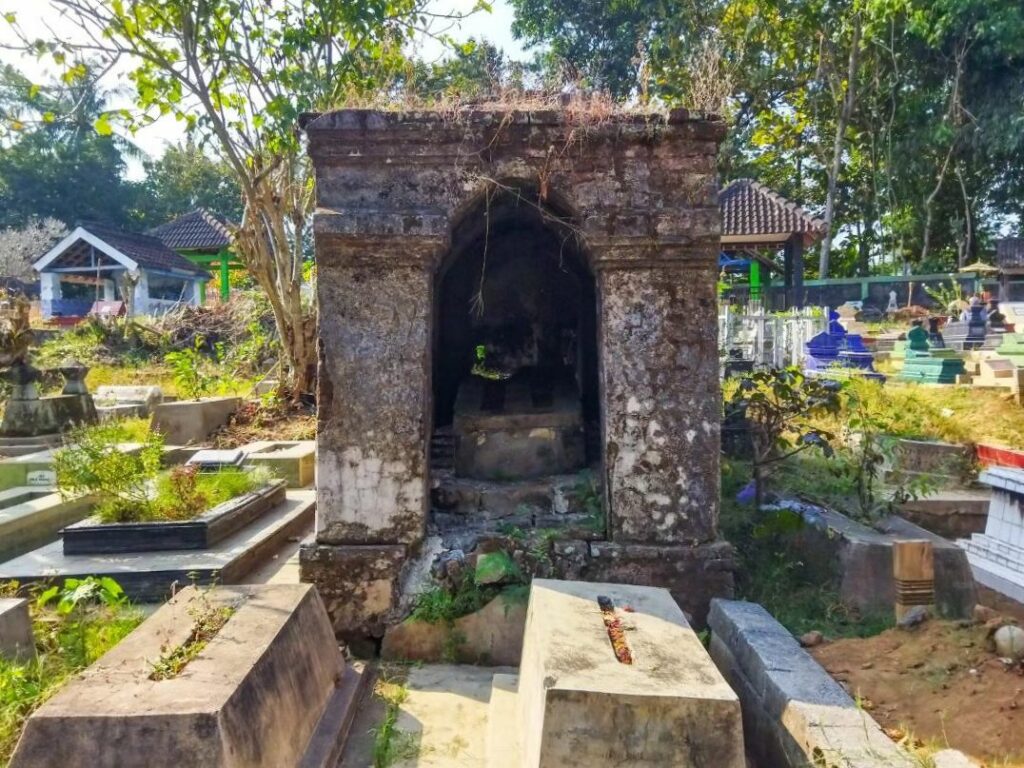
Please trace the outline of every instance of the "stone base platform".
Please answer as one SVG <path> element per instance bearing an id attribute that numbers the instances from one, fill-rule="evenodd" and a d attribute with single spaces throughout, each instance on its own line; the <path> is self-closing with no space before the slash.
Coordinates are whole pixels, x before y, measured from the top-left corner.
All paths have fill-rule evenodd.
<path id="1" fill-rule="evenodd" d="M 64 555 L 59 540 L 0 565 L 0 581 L 13 580 L 24 583 L 71 577 L 110 576 L 119 582 L 132 601 L 164 601 L 175 583 L 180 587 L 193 583 L 237 584 L 242 582 L 248 573 L 292 537 L 301 535 L 312 522 L 315 513 L 316 495 L 311 491 L 288 491 L 285 502 L 208 550 L 147 552 L 110 555 Z"/>
<path id="2" fill-rule="evenodd" d="M 168 768 L 191 765 L 213 768 L 276 768 L 286 766 L 325 768 L 336 765 L 347 728 L 352 723 L 359 676 L 349 673 L 335 643 L 321 602 L 313 589 L 302 585 L 219 587 L 201 596 L 194 588 L 184 589 L 112 650 L 38 709 L 29 719 L 11 764 L 17 768 L 119 766 L 123 768 Z M 151 679 L 154 660 L 187 642 L 203 604 L 233 608 L 225 624 L 178 674 L 159 680 Z"/>
<path id="3" fill-rule="evenodd" d="M 553 542 L 551 557 L 553 573 L 559 578 L 640 586 L 655 586 L 667 589 L 695 626 L 703 628 L 711 598 L 732 597 L 734 586 L 735 552 L 726 541 L 717 541 L 693 546 L 637 544 L 563 539 Z M 303 545 L 300 551 L 301 581 L 316 584 L 339 637 L 348 641 L 383 638 L 387 625 L 398 623 L 404 618 L 399 611 L 403 580 L 411 554 L 405 545 L 346 545 L 315 542 Z"/>

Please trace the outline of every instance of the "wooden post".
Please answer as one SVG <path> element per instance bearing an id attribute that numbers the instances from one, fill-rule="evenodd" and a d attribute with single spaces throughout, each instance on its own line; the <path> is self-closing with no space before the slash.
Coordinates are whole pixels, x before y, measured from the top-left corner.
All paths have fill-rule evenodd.
<path id="1" fill-rule="evenodd" d="M 912 608 L 918 606 L 930 607 L 934 605 L 934 555 L 932 543 L 926 540 L 906 540 L 893 542 L 893 568 L 896 591 L 895 615 L 898 622 Z"/>

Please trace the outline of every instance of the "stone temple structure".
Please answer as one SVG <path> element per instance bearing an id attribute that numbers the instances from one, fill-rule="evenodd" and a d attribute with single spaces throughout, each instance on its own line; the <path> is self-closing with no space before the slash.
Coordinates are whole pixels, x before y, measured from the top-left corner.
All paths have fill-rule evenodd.
<path id="1" fill-rule="evenodd" d="M 590 116 L 581 109 L 518 111 L 467 110 L 456 114 L 347 110 L 306 117 L 304 124 L 317 177 L 316 245 L 320 318 L 317 540 L 301 549 L 302 579 L 317 584 L 340 636 L 379 637 L 396 616 L 404 579 L 432 529 L 431 496 L 441 472 L 430 449 L 447 441 L 452 454 L 444 472 L 495 482 L 514 494 L 515 482 L 590 467 L 601 486 L 603 513 L 598 536 L 554 549 L 556 576 L 667 587 L 699 623 L 711 597 L 732 591 L 732 549 L 718 537 L 720 396 L 715 287 L 720 230 L 715 157 L 725 126 L 678 110 L 665 115 Z"/>

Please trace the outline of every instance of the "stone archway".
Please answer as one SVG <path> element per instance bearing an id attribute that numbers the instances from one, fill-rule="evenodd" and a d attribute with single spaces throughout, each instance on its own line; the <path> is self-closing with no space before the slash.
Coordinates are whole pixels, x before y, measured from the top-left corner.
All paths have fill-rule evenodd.
<path id="1" fill-rule="evenodd" d="M 601 415 L 597 454 L 604 488 L 605 534 L 594 541 L 569 542 L 572 562 L 556 563 L 557 572 L 571 577 L 667 586 L 699 622 L 711 597 L 731 592 L 731 550 L 717 534 L 720 397 L 715 286 L 720 227 L 715 162 L 723 125 L 677 111 L 667 115 L 618 115 L 581 128 L 569 112 L 467 112 L 457 115 L 346 110 L 312 118 L 305 124 L 317 176 L 319 207 L 315 222 L 320 322 L 317 542 L 301 550 L 302 578 L 317 584 L 340 633 L 380 636 L 386 623 L 396 620 L 403 572 L 419 553 L 430 522 L 430 443 L 435 428 L 453 421 L 471 350 L 483 346 L 485 367 L 551 368 L 573 326 L 585 367 L 576 377 L 583 415 Z M 483 259 L 482 234 L 493 227 L 493 287 L 484 279 L 484 313 L 475 321 L 465 315 Z M 554 242 L 559 243 L 561 269 L 551 270 Z M 540 301 L 548 287 L 565 299 Z M 587 317 L 594 319 L 593 333 L 581 326 Z M 570 224 L 578 239 L 563 237 Z"/>

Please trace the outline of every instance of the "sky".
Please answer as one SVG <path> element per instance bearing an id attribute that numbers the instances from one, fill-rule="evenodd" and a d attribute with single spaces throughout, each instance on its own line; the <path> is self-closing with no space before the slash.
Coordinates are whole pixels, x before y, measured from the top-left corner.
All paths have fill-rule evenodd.
<path id="1" fill-rule="evenodd" d="M 448 28 L 437 25 L 432 31 L 436 33 L 445 33 L 458 40 L 473 38 L 487 39 L 515 59 L 523 59 L 529 56 L 511 33 L 513 10 L 506 0 L 492 0 L 492 12 L 478 12 Z M 74 31 L 42 0 L 0 0 L 0 16 L 8 12 L 16 12 L 19 23 L 28 34 L 49 37 L 48 28 L 59 34 L 72 35 Z M 179 143 L 184 139 L 184 125 L 166 116 L 129 137 L 135 144 L 152 157 L 159 157 L 168 145 Z M 56 73 L 43 62 L 0 48 L 0 64 L 10 63 L 34 80 L 48 80 Z M 439 13 L 466 14 L 475 6 L 475 0 L 430 0 L 430 10 Z M 444 45 L 425 35 L 416 42 L 416 52 L 427 61 L 437 61 L 445 55 Z M 111 108 L 131 107 L 131 93 L 127 91 L 112 100 Z M 13 42 L 14 38 L 7 25 L 0 21 L 0 45 Z M 139 179 L 142 175 L 142 165 L 130 160 L 128 172 L 130 178 Z M 116 87 L 118 73 L 114 73 L 107 87 Z"/>

